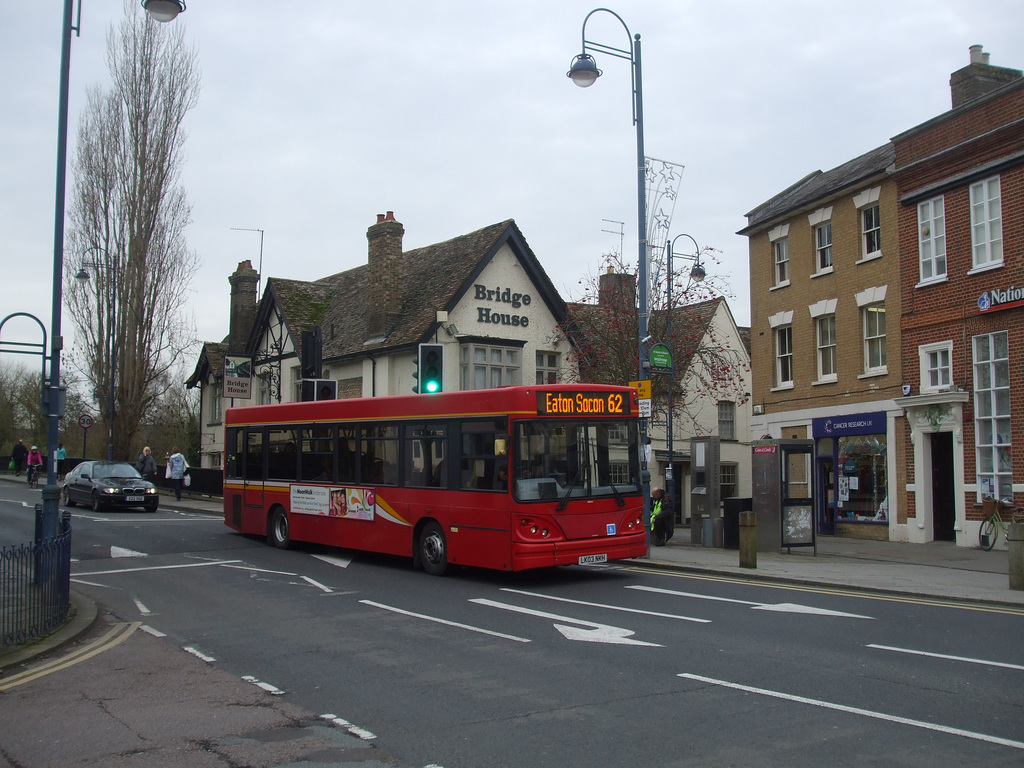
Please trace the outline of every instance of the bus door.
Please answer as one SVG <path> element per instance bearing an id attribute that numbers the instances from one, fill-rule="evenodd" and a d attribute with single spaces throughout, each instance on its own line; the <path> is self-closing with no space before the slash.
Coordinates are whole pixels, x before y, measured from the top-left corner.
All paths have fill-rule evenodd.
<path id="1" fill-rule="evenodd" d="M 264 479 L 266 472 L 266 446 L 265 431 L 263 427 L 247 427 L 244 431 L 244 451 L 242 475 L 244 488 L 243 499 L 245 507 L 251 507 L 264 508 Z"/>

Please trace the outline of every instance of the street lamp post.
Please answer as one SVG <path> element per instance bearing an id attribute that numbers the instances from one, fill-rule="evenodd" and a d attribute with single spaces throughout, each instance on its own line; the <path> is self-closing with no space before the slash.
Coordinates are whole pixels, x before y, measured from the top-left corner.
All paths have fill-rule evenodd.
<path id="1" fill-rule="evenodd" d="M 690 282 L 701 282 L 706 276 L 706 270 L 700 262 L 700 248 L 693 237 L 687 234 L 681 234 L 669 240 L 667 247 L 667 306 L 666 343 L 671 344 L 673 331 L 672 327 L 673 313 L 672 292 L 673 284 L 673 251 L 675 240 L 681 237 L 687 238 L 694 244 L 695 250 L 694 256 L 682 256 L 682 258 L 692 259 L 694 263 L 689 276 Z M 673 396 L 675 385 L 675 356 L 672 355 L 672 365 L 668 390 L 667 409 L 667 430 L 666 437 L 668 456 L 668 466 L 666 474 L 666 492 L 672 503 L 676 503 L 675 496 L 673 426 Z"/>
<path id="2" fill-rule="evenodd" d="M 62 16 L 62 35 L 58 115 L 52 290 L 49 381 L 44 399 L 47 407 L 48 428 L 47 463 L 47 482 L 42 491 L 42 516 L 38 530 L 43 539 L 56 537 L 58 529 L 60 491 L 57 485 L 56 453 L 59 436 L 59 420 L 63 411 L 64 399 L 60 381 L 60 356 L 63 345 L 61 330 L 66 177 L 67 136 L 71 43 L 72 31 L 77 37 L 80 31 L 81 4 L 79 0 L 77 17 L 74 11 L 74 0 L 64 0 Z M 156 21 L 170 21 L 186 8 L 183 0 L 142 0 L 142 5 Z"/>
<path id="3" fill-rule="evenodd" d="M 600 52 L 629 61 L 631 65 L 633 122 L 636 128 L 637 193 L 638 281 L 639 287 L 638 374 L 641 381 L 649 377 L 649 362 L 647 358 L 648 325 L 649 261 L 646 237 L 646 169 L 644 146 L 642 89 L 641 38 L 639 34 L 631 35 L 628 27 L 618 14 L 606 8 L 597 8 L 588 13 L 583 22 L 581 53 L 574 58 L 567 75 L 577 86 L 585 88 L 591 86 L 603 74 L 588 51 Z M 625 30 L 630 48 L 618 48 L 588 40 L 586 34 L 586 26 L 591 16 L 599 12 L 605 12 L 615 17 Z M 650 475 L 646 462 L 646 420 L 641 420 L 641 444 L 644 525 L 650 539 Z"/>
<path id="4" fill-rule="evenodd" d="M 92 246 L 82 253 L 83 257 L 91 251 L 102 251 L 108 258 L 105 264 L 93 261 L 83 261 L 81 267 L 76 275 L 76 279 L 83 284 L 90 280 L 90 275 L 85 266 L 92 266 L 95 270 L 106 269 L 109 282 L 108 325 L 109 340 L 108 349 L 108 426 L 109 432 L 107 454 L 108 461 L 114 461 L 114 426 L 116 401 L 115 397 L 116 387 L 116 359 L 117 353 L 116 324 L 118 280 L 118 265 L 116 256 L 111 258 L 106 250 L 98 246 Z"/>

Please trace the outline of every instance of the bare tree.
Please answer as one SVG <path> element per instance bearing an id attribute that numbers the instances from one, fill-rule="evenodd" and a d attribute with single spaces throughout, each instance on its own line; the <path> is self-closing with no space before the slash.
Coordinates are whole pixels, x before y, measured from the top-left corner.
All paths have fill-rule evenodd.
<path id="1" fill-rule="evenodd" d="M 674 376 L 663 374 L 651 375 L 654 423 L 666 423 L 669 386 L 672 390 L 674 424 L 691 434 L 702 433 L 698 417 L 702 402 L 722 400 L 741 400 L 745 397 L 743 377 L 747 370 L 745 355 L 730 346 L 730 340 L 722 337 L 712 320 L 726 288 L 725 280 L 710 273 L 715 261 L 715 250 L 705 247 L 699 257 L 709 273 L 707 279 L 697 283 L 689 278 L 690 262 L 678 259 L 674 270 L 671 305 L 668 300 L 667 270 L 662 267 L 654 271 L 657 277 L 649 296 L 648 330 L 653 342 L 665 344 L 671 352 L 674 362 Z M 636 270 L 626 266 L 618 256 L 605 254 L 606 271 L 595 278 L 591 276 L 580 281 L 583 291 L 580 301 L 568 304 L 568 315 L 562 329 L 573 338 L 574 363 L 581 381 L 621 385 L 644 377 L 639 376 L 637 283 Z"/>
<path id="2" fill-rule="evenodd" d="M 195 340 L 194 322 L 185 305 L 198 264 L 197 254 L 186 246 L 185 230 L 191 220 L 191 207 L 179 182 L 183 163 L 184 119 L 198 101 L 200 77 L 195 50 L 184 45 L 181 25 L 164 26 L 137 12 L 133 0 L 125 0 L 123 20 L 107 36 L 107 58 L 112 84 L 108 91 L 92 87 L 81 120 L 73 169 L 75 187 L 70 208 L 71 231 L 65 276 L 67 304 L 80 341 L 71 358 L 92 385 L 102 421 L 109 420 L 110 355 L 115 359 L 115 457 L 133 457 L 141 424 L 148 410 L 172 383 L 168 374 Z M 83 285 L 74 277 L 83 265 L 91 276 Z"/>

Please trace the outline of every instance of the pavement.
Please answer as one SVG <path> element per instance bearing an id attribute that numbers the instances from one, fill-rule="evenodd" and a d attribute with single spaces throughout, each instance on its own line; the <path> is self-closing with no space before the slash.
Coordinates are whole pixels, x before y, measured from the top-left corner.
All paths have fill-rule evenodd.
<path id="1" fill-rule="evenodd" d="M 24 647 L 0 653 L 0 768 L 43 768 L 74 765 L 119 768 L 150 766 L 213 768 L 326 768 L 330 766 L 402 766 L 374 745 L 373 735 L 333 714 L 308 712 L 250 681 L 242 680 L 181 650 L 137 622 L 127 621 L 72 590 L 72 615 L 60 631 Z M 755 568 L 739 567 L 739 551 L 703 547 L 690 542 L 689 528 L 681 527 L 665 547 L 653 547 L 650 556 L 632 561 L 636 565 L 722 577 L 842 589 L 853 593 L 878 594 L 953 603 L 987 604 L 996 610 L 1024 611 L 1024 592 L 1009 589 L 1008 554 L 1002 541 L 990 552 L 943 542 L 912 544 L 820 536 L 816 548 L 794 548 L 787 552 L 757 552 Z M 163 508 L 222 515 L 221 499 L 186 495 L 180 502 L 162 497 Z"/>

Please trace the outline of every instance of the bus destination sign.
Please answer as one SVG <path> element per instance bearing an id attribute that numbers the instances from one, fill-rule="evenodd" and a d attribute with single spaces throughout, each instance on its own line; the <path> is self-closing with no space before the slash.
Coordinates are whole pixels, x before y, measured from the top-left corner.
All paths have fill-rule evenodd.
<path id="1" fill-rule="evenodd" d="M 542 391 L 537 393 L 537 414 L 542 415 L 560 415 L 575 416 L 584 415 L 588 416 L 601 415 L 626 416 L 631 415 L 630 394 L 619 392 L 577 392 L 561 390 L 556 392 Z"/>

